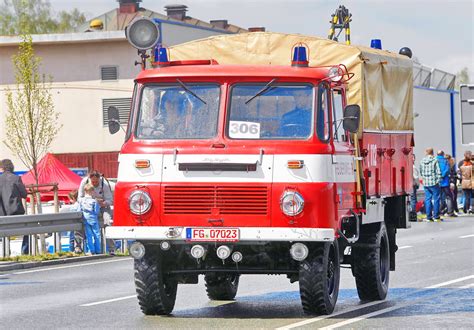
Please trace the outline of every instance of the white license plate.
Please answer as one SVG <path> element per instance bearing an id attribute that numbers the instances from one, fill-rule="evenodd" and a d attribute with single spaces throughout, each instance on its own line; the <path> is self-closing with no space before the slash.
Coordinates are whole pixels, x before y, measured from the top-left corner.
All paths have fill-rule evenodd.
<path id="1" fill-rule="evenodd" d="M 186 228 L 186 239 L 189 241 L 238 241 L 240 237 L 240 233 L 238 228 Z"/>

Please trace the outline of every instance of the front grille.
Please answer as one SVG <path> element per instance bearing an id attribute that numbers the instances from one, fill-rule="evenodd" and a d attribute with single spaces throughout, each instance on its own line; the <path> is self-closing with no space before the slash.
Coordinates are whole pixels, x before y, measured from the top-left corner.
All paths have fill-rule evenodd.
<path id="1" fill-rule="evenodd" d="M 214 213 L 230 215 L 266 215 L 268 211 L 268 187 L 219 186 L 165 186 L 164 189 L 163 209 L 165 214 L 214 214 Z"/>

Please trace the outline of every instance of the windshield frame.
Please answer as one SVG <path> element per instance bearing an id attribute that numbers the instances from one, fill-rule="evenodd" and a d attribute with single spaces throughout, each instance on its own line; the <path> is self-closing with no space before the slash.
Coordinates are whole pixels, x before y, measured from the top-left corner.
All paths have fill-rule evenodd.
<path id="1" fill-rule="evenodd" d="M 271 77 L 266 81 L 238 82 L 234 82 L 228 85 L 228 98 L 226 106 L 226 115 L 224 129 L 224 135 L 226 139 L 237 141 L 308 141 L 315 137 L 315 123 L 316 117 L 315 113 L 317 109 L 318 95 L 318 85 L 307 81 L 300 82 L 276 81 L 271 85 L 271 88 L 277 87 L 294 86 L 304 86 L 312 88 L 311 129 L 310 134 L 305 137 L 284 137 L 270 138 L 266 137 L 254 138 L 240 138 L 230 137 L 229 131 L 230 129 L 230 121 L 232 110 L 232 97 L 234 88 L 240 86 L 257 86 L 261 89 L 274 79 Z M 255 102 L 258 98 L 263 96 L 269 92 L 266 92 L 251 100 Z"/>
<path id="2" fill-rule="evenodd" d="M 219 125 L 221 114 L 220 108 L 223 92 L 222 94 L 223 83 L 216 81 L 207 81 L 203 82 L 197 81 L 190 81 L 184 80 L 183 82 L 192 90 L 192 85 L 207 86 L 213 86 L 218 88 L 217 114 L 216 121 L 216 130 L 213 136 L 208 138 L 198 138 L 194 137 L 190 138 L 159 138 L 149 137 L 151 138 L 142 137 L 138 135 L 139 125 L 142 114 L 142 109 L 143 93 L 147 87 L 175 87 L 184 90 L 182 86 L 178 82 L 174 81 L 169 81 L 161 83 L 153 82 L 145 83 L 141 83 L 137 97 L 138 98 L 136 103 L 137 105 L 134 109 L 135 114 L 134 118 L 133 127 L 133 134 L 134 138 L 138 140 L 153 141 L 167 141 L 190 140 L 198 140 L 202 141 L 215 139 L 218 135 L 219 129 Z"/>

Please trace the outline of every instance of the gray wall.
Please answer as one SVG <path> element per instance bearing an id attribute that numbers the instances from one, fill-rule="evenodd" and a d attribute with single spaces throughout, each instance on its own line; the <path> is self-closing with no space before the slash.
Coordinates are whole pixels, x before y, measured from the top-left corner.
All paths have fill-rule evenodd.
<path id="1" fill-rule="evenodd" d="M 419 88 L 414 88 L 414 94 L 413 99 L 414 103 L 415 125 L 415 154 L 417 158 L 417 165 L 424 154 L 424 150 L 429 147 L 434 148 L 435 152 L 440 149 L 453 156 L 452 139 L 451 110 L 451 92 L 431 89 Z M 455 123 L 454 127 L 455 139 L 455 149 L 456 159 L 460 160 L 463 156 L 464 151 L 469 150 L 474 150 L 474 145 L 463 145 L 461 137 L 460 106 L 459 93 L 454 92 L 454 113 Z"/>

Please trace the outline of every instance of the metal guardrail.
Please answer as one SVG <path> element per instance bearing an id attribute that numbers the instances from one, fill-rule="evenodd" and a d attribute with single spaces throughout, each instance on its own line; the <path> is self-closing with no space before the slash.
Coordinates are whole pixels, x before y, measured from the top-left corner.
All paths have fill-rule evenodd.
<path id="1" fill-rule="evenodd" d="M 57 213 L 33 215 L 27 215 L 5 216 L 0 217 L 0 237 L 49 233 L 56 232 L 78 230 L 76 231 L 82 230 L 82 212 L 65 212 L 63 213 Z"/>
<path id="2" fill-rule="evenodd" d="M 50 233 L 55 233 L 55 242 L 54 251 L 61 251 L 60 235 L 56 234 L 65 231 L 80 231 L 83 229 L 82 212 L 65 212 L 63 213 L 57 213 L 30 215 L 0 216 L 0 237 L 3 238 L 1 255 L 7 258 L 10 254 L 10 236 L 31 235 Z"/>

